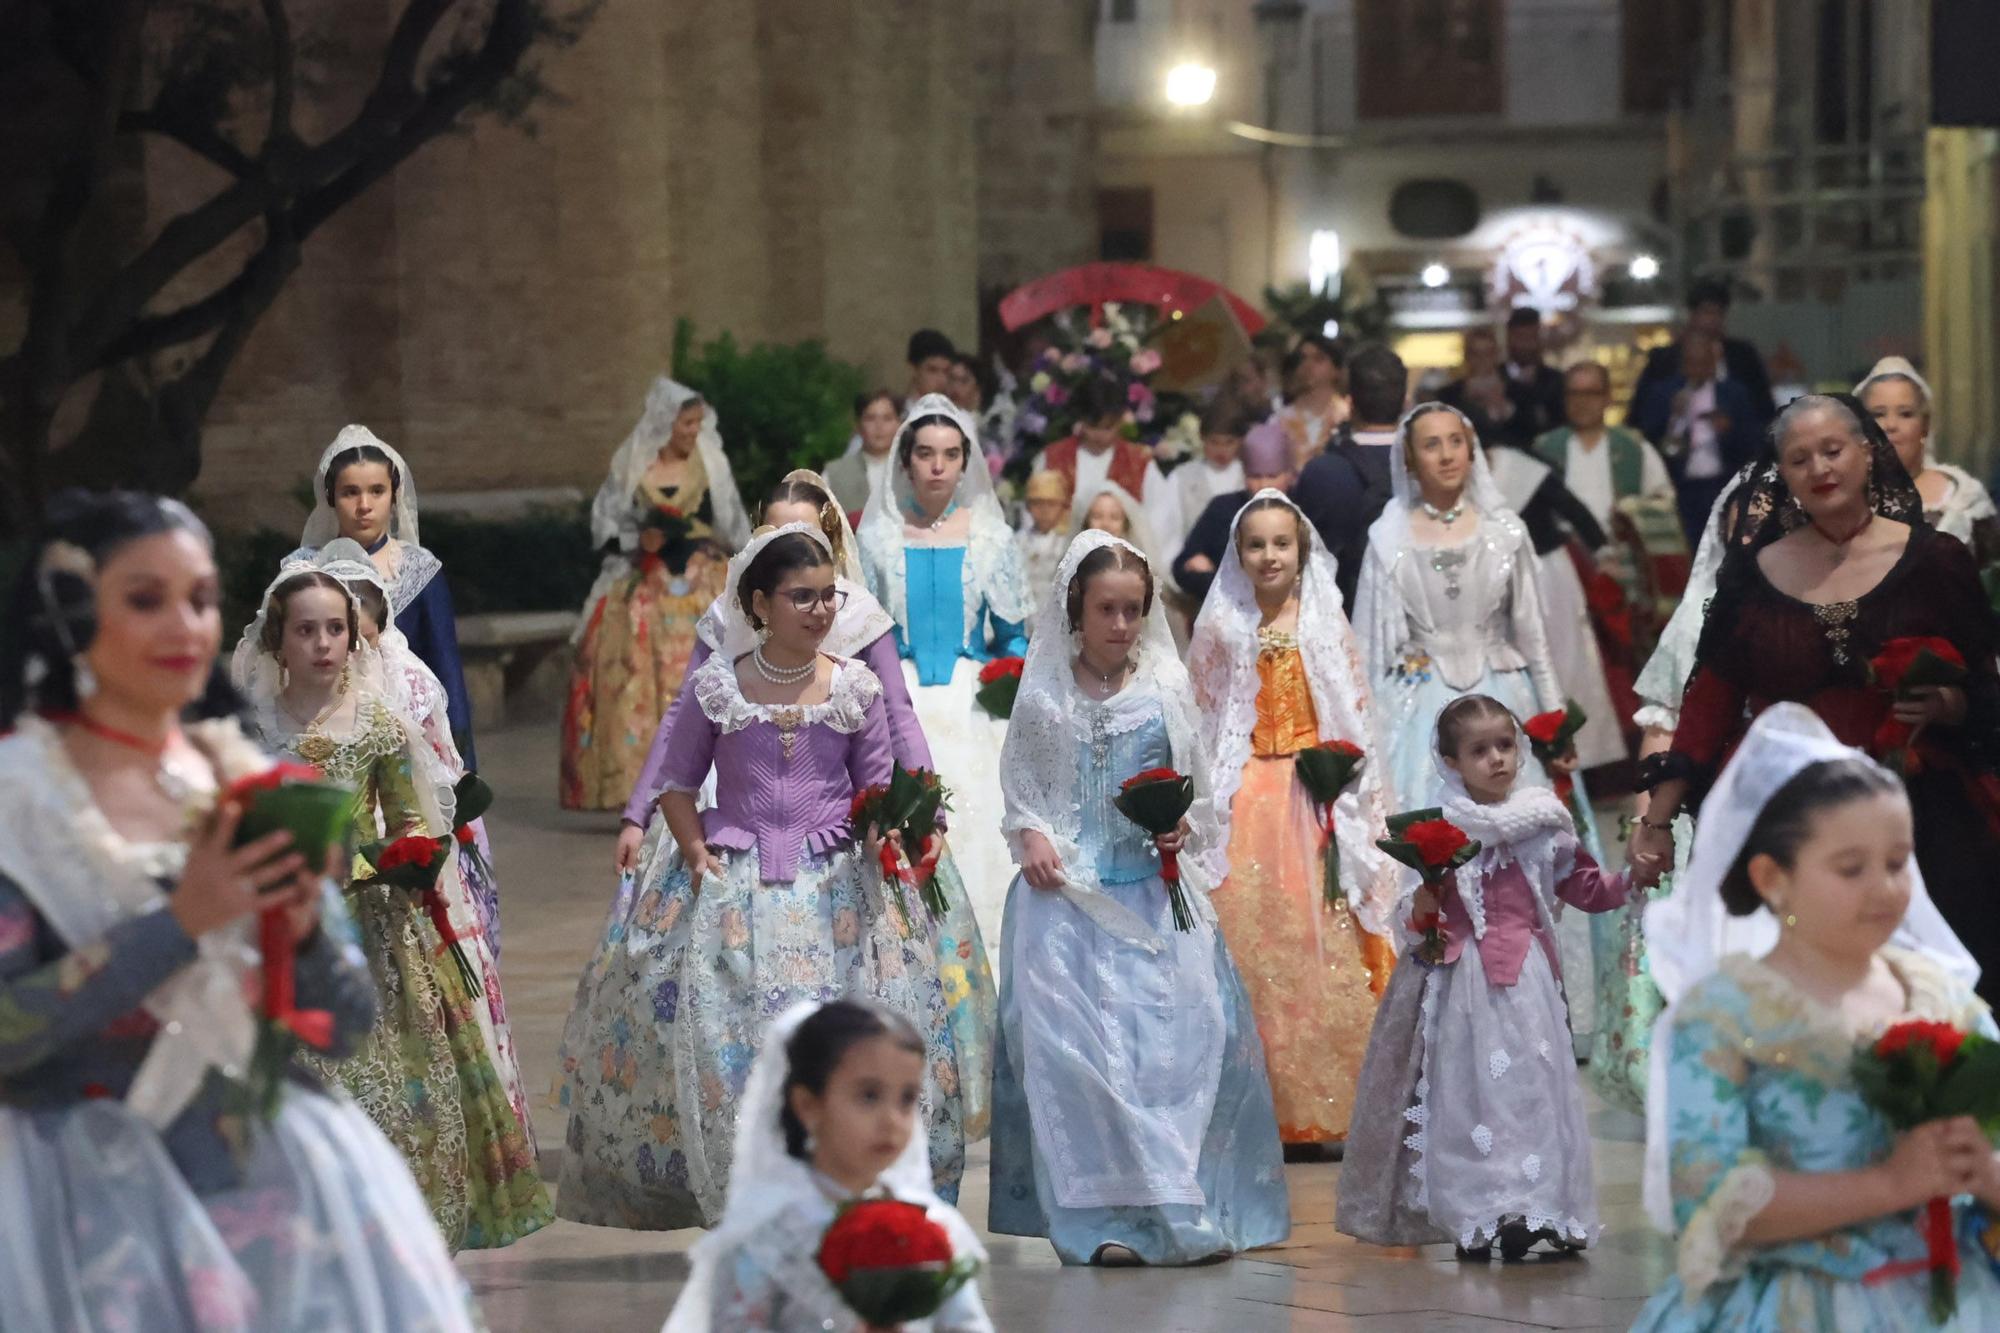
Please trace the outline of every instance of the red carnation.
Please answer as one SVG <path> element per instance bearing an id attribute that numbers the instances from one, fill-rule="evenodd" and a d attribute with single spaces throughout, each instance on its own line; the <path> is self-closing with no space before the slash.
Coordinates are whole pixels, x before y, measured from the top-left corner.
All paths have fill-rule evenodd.
<path id="1" fill-rule="evenodd" d="M 323 773 L 316 766 L 287 762 L 281 762 L 262 772 L 244 777 L 229 785 L 224 795 L 226 801 L 239 801 L 256 792 L 275 790 L 288 782 L 318 782 L 323 780 Z"/>
<path id="2" fill-rule="evenodd" d="M 440 849 L 441 840 L 415 835 L 395 839 L 385 847 L 375 862 L 377 871 L 388 871 L 404 865 L 428 866 Z"/>
<path id="3" fill-rule="evenodd" d="M 1965 658 L 1949 640 L 1934 636 L 1902 636 L 1888 640 L 1870 662 L 1877 684 L 1892 691 L 1923 685 L 1949 683 L 1965 671 Z M 1928 656 L 1936 663 L 1912 677 L 1913 670 Z"/>
<path id="4" fill-rule="evenodd" d="M 836 1286 L 843 1285 L 854 1272 L 865 1270 L 905 1268 L 923 1264 L 950 1263 L 954 1257 L 948 1234 L 918 1205 L 885 1199 L 861 1201 L 844 1210 L 824 1234 L 818 1256 L 821 1269 Z"/>
<path id="5" fill-rule="evenodd" d="M 1363 751 L 1357 746 L 1350 742 L 1340 739 L 1334 739 L 1320 743 L 1316 748 L 1345 758 L 1356 759 L 1363 757 Z"/>
<path id="6" fill-rule="evenodd" d="M 1024 669 L 1024 660 L 1019 657 L 1001 657 L 993 660 L 985 664 L 978 673 L 978 680 L 981 685 L 986 685 L 1003 678 L 1008 677 L 1019 679 Z"/>
<path id="7" fill-rule="evenodd" d="M 1159 767 L 1142 771 L 1121 783 L 1121 790 L 1130 790 L 1136 786 L 1158 781 L 1180 781 L 1184 775 L 1169 767 Z"/>
<path id="8" fill-rule="evenodd" d="M 1427 865 L 1442 866 L 1469 842 L 1467 835 L 1449 820 L 1437 819 L 1412 824 L 1403 831 L 1403 839 L 1414 845 Z"/>
<path id="9" fill-rule="evenodd" d="M 1547 745 L 1553 744 L 1562 730 L 1567 717 L 1566 708 L 1536 714 L 1523 723 L 1523 729 L 1531 740 Z"/>
<path id="10" fill-rule="evenodd" d="M 1876 1057 L 1887 1059 L 1903 1053 L 1913 1047 L 1930 1049 L 1940 1067 L 1949 1066 L 1967 1037 L 1965 1032 L 1947 1023 L 1919 1020 L 1911 1020 L 1891 1026 L 1876 1042 L 1873 1048 Z"/>
<path id="11" fill-rule="evenodd" d="M 454 836 L 461 846 L 472 846 L 475 841 L 475 834 L 470 824 L 460 826 L 454 830 Z"/>

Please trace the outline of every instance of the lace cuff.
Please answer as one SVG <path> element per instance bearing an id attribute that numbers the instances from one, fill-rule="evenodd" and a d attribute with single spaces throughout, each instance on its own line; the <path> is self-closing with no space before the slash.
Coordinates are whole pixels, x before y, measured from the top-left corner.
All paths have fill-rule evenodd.
<path id="1" fill-rule="evenodd" d="M 1688 755 L 1671 750 L 1650 754 L 1637 762 L 1635 790 L 1649 792 L 1670 781 L 1692 782 L 1697 776 L 1695 763 Z"/>
<path id="2" fill-rule="evenodd" d="M 1679 710 L 1660 703 L 1647 703 L 1634 712 L 1633 723 L 1642 730 L 1655 730 L 1671 733 L 1679 727 Z"/>
<path id="3" fill-rule="evenodd" d="M 1722 1277 L 1733 1250 L 1751 1220 L 1770 1204 L 1775 1192 L 1775 1177 L 1762 1153 L 1746 1151 L 1734 1166 L 1730 1168 L 1681 1229 L 1678 1247 L 1678 1274 L 1684 1287 L 1684 1301 L 1697 1302 L 1706 1289 Z"/>

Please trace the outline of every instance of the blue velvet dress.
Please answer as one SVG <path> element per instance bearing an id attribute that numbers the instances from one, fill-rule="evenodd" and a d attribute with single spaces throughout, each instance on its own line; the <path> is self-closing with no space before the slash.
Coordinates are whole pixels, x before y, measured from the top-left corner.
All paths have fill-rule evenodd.
<path id="1" fill-rule="evenodd" d="M 989 1228 L 996 1233 L 1048 1237 L 1064 1264 L 1086 1264 L 1107 1244 L 1125 1245 L 1149 1265 L 1185 1264 L 1281 1241 L 1290 1233 L 1289 1202 L 1273 1100 L 1249 1000 L 1220 932 L 1206 919 L 1192 932 L 1175 932 L 1153 841 L 1111 804 L 1122 777 L 1174 762 L 1165 721 L 1157 708 L 1149 719 L 1097 742 L 1083 743 L 1076 760 L 1082 774 L 1080 847 L 1094 862 L 1104 892 L 1157 930 L 1167 945 L 1157 956 L 1099 929 L 1077 908 L 1016 878 L 1009 899 L 1002 945 L 1001 1028 L 996 1047 Z M 1198 1141 L 1191 1178 L 1201 1201 L 1071 1207 L 1057 1203 L 1056 1179 L 1071 1172 L 1046 1158 L 1030 1104 L 1022 978 L 1016 961 L 1027 956 L 1080 986 L 1105 1025 L 1102 1033 L 1056 1038 L 1077 1065 L 1074 1083 L 1124 1087 L 1123 1097 Z M 1161 1108 L 1194 1103 L 1185 1073 L 1219 1013 L 1220 1075 L 1204 1124 Z M 1133 1123 L 1091 1125 L 1106 1153 L 1087 1141 L 1072 1145 L 1091 1156 L 1143 1157 Z M 1056 1091 L 1054 1111 L 1062 1117 L 1061 1140 L 1093 1114 Z M 1016 929 L 1037 930 L 1034 949 L 1017 954 Z M 1219 1009 L 1205 1014 L 1192 997 L 1219 991 Z M 1134 1174 L 1178 1174 L 1177 1168 L 1145 1161 Z"/>

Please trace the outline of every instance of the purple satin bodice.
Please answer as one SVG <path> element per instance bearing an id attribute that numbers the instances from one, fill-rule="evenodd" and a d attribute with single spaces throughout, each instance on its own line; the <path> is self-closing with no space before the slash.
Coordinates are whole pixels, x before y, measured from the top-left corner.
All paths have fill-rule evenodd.
<path id="1" fill-rule="evenodd" d="M 680 709 L 666 740 L 660 790 L 698 792 L 712 763 L 717 775 L 717 806 L 702 813 L 705 840 L 713 847 L 736 851 L 757 850 L 762 881 L 785 882 L 795 877 L 802 856 L 822 854 L 851 841 L 848 814 L 855 791 L 890 779 L 892 747 L 880 683 L 865 664 L 838 659 L 827 702 L 793 710 L 748 703 L 737 686 L 733 663 L 713 657 L 689 674 L 683 693 L 694 695 L 689 706 Z M 787 713 L 797 713 L 795 726 L 786 723 Z"/>

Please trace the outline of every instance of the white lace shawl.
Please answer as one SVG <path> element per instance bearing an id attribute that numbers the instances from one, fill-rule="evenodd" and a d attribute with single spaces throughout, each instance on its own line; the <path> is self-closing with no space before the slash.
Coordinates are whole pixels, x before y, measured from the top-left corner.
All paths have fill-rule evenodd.
<path id="1" fill-rule="evenodd" d="M 1481 844 L 1481 851 L 1460 870 L 1454 880 L 1477 940 L 1483 940 L 1487 928 L 1483 894 L 1488 876 L 1512 863 L 1519 866 L 1530 887 L 1541 922 L 1552 940 L 1563 909 L 1555 888 L 1574 871 L 1578 843 L 1571 815 L 1550 787 L 1517 782 L 1504 801 L 1488 804 L 1472 800 L 1459 774 L 1438 758 L 1433 744 L 1434 763 L 1444 785 L 1443 816 Z M 1419 880 L 1413 871 L 1406 871 L 1405 897 L 1413 895 Z M 1517 744 L 1524 758 L 1530 746 L 1516 719 Z M 1398 923 L 1408 916 L 1407 910 L 1398 910 Z"/>
<path id="2" fill-rule="evenodd" d="M 1738 471 L 1714 502 L 1691 563 L 1689 576 L 1681 598 L 1634 685 L 1642 705 L 1634 714 L 1635 723 L 1643 729 L 1671 732 L 1677 729 L 1680 705 L 1693 666 L 1709 603 L 1714 596 L 1720 569 L 1727 551 L 1721 533 L 1722 517 L 1731 498 L 1758 466 L 1754 463 Z"/>
<path id="3" fill-rule="evenodd" d="M 412 471 L 401 454 L 363 425 L 351 424 L 344 427 L 323 451 L 316 468 L 314 483 L 315 504 L 303 528 L 300 542 L 301 550 L 314 551 L 340 535 L 337 513 L 327 499 L 328 471 L 334 459 L 341 454 L 366 445 L 380 451 L 392 461 L 397 475 L 397 493 L 388 534 L 391 539 L 413 548 L 420 545 L 417 491 Z"/>
<path id="4" fill-rule="evenodd" d="M 1173 553 L 1162 550 L 1153 524 L 1145 506 L 1120 484 L 1107 480 L 1095 489 L 1077 496 L 1072 505 L 1072 532 L 1085 529 L 1088 511 L 1098 498 L 1109 495 L 1124 512 L 1126 523 L 1125 540 L 1143 554 L 1152 568 L 1164 575 L 1168 572 Z"/>
<path id="5" fill-rule="evenodd" d="M 1092 739 L 1086 710 L 1097 707 L 1076 688 L 1072 668 L 1080 649 L 1079 634 L 1067 626 L 1067 588 L 1083 558 L 1103 546 L 1118 545 L 1145 559 L 1137 549 L 1105 532 L 1087 531 L 1074 538 L 1037 616 L 1038 632 L 1031 642 L 1001 758 L 1003 830 L 1018 859 L 1023 853 L 1021 834 L 1033 829 L 1051 842 L 1062 862 L 1067 885 L 1061 892 L 1106 932 L 1157 953 L 1162 943 L 1152 928 L 1102 892 L 1093 864 L 1080 846 L 1081 822 L 1079 757 Z M 1188 815 L 1189 836 L 1179 858 L 1184 887 L 1192 891 L 1195 910 L 1212 923 L 1214 911 L 1205 898 L 1227 876 L 1227 835 L 1220 818 L 1186 668 L 1181 665 L 1157 595 L 1140 636 L 1135 668 L 1126 687 L 1105 705 L 1114 731 L 1128 731 L 1163 713 L 1175 768 L 1194 779 L 1195 801 Z"/>
<path id="6" fill-rule="evenodd" d="M 607 476 L 591 506 L 592 544 L 599 549 L 615 541 L 624 553 L 637 550 L 640 518 L 635 499 L 647 469 L 667 441 L 682 405 L 697 396 L 696 391 L 662 374 L 650 387 L 640 419 L 615 454 Z M 704 402 L 703 419 L 695 451 L 705 475 L 715 534 L 732 550 L 738 549 L 750 539 L 751 525 L 739 493 L 724 448 L 714 407 Z"/>
<path id="7" fill-rule="evenodd" d="M 996 618 L 1015 623 L 1026 622 L 1033 606 L 1013 534 L 995 496 L 990 472 L 980 448 L 976 424 L 945 396 L 930 393 L 910 406 L 894 443 L 889 466 L 885 467 L 863 514 L 859 536 L 862 563 L 871 589 L 905 635 L 910 631 L 905 558 L 905 513 L 912 495 L 906 471 L 898 464 L 903 440 L 913 423 L 928 416 L 944 416 L 955 422 L 965 439 L 968 454 L 953 503 L 971 513 L 962 571 L 962 642 L 972 634 L 983 606 Z"/>
<path id="8" fill-rule="evenodd" d="M 165 908 L 167 897 L 158 880 L 177 875 L 185 861 L 186 846 L 144 847 L 125 842 L 105 818 L 53 726 L 32 714 L 23 714 L 13 735 L 0 740 L 0 871 L 14 882 L 67 948 L 81 956 L 117 924 Z M 235 1077 L 247 1066 L 257 1034 L 246 987 L 259 962 L 250 918 L 207 933 L 196 939 L 196 957 L 145 997 L 141 1005 L 160 1026 L 124 1100 L 129 1110 L 165 1130 L 198 1093 L 210 1069 Z M 186 735 L 208 758 L 221 785 L 267 769 L 272 761 L 229 719 L 190 725 Z"/>
<path id="9" fill-rule="evenodd" d="M 1367 754 L 1357 781 L 1335 804 L 1335 834 L 1340 851 L 1342 884 L 1357 919 L 1372 934 L 1389 937 L 1397 896 L 1396 864 L 1377 848 L 1388 813 L 1388 749 L 1376 724 L 1358 644 L 1342 609 L 1334 556 L 1326 550 L 1312 526 L 1282 491 L 1266 488 L 1250 500 L 1275 500 L 1294 510 L 1305 538 L 1296 632 L 1321 740 L 1342 739 L 1358 745 Z M 1230 833 L 1231 805 L 1247 766 L 1261 680 L 1257 668 L 1261 610 L 1236 550 L 1241 510 L 1232 521 L 1228 551 L 1194 627 L 1189 649 L 1189 671 L 1198 707 L 1201 743 L 1215 783 L 1215 806 L 1225 846 Z"/>
<path id="10" fill-rule="evenodd" d="M 798 1026 L 821 1006 L 809 1001 L 789 1009 L 766 1029 L 739 1106 L 729 1187 L 721 1221 L 691 1249 L 691 1276 L 669 1316 L 662 1333 L 710 1333 L 720 1271 L 736 1252 L 753 1241 L 798 1201 L 820 1193 L 811 1165 L 786 1152 L 781 1115 L 789 1070 L 788 1045 Z M 950 1235 L 955 1254 L 986 1262 L 986 1251 L 969 1224 L 934 1192 L 925 1135 L 917 1131 L 878 1183 L 896 1200 L 919 1205 Z M 846 1312 L 828 1309 L 829 1319 Z"/>

